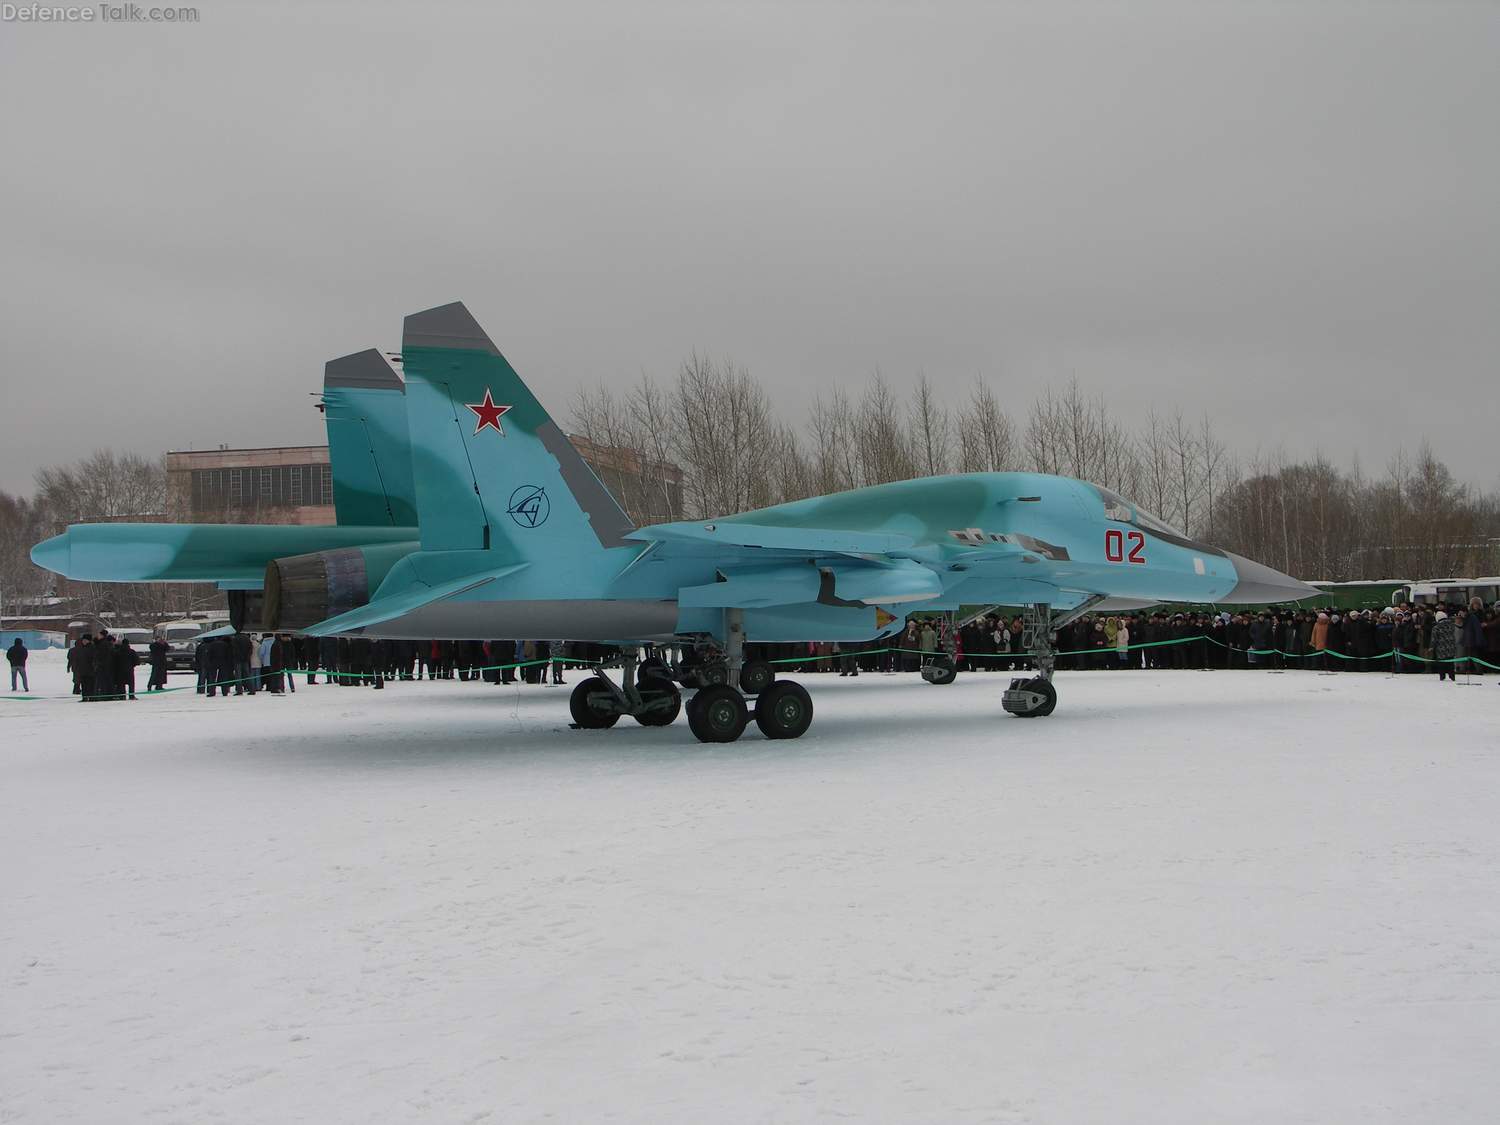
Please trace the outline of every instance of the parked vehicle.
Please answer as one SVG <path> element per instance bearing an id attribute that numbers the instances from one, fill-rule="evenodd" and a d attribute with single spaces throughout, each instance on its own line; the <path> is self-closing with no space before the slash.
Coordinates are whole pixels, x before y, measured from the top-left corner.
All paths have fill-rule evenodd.
<path id="1" fill-rule="evenodd" d="M 168 671 L 194 670 L 196 666 L 196 640 L 205 629 L 204 623 L 196 621 L 179 621 L 159 624 L 155 631 L 161 634 L 169 646 L 166 661 Z"/>

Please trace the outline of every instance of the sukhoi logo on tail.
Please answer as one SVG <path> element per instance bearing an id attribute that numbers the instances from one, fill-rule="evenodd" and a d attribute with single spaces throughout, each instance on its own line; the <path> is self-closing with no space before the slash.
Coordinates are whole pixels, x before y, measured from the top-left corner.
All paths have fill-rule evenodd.
<path id="1" fill-rule="evenodd" d="M 523 485 L 516 488 L 510 495 L 507 512 L 518 525 L 525 528 L 534 528 L 544 524 L 550 514 L 550 503 L 543 488 L 535 485 Z"/>

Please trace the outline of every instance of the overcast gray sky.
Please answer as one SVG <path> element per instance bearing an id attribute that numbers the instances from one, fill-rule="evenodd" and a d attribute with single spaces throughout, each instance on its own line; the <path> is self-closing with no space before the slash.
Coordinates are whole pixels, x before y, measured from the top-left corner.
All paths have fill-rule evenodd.
<path id="1" fill-rule="evenodd" d="M 397 348 L 403 313 L 462 298 L 560 420 L 580 384 L 671 372 L 693 347 L 736 359 L 773 388 L 788 415 L 834 381 L 858 384 L 877 366 L 900 385 L 922 368 L 955 400 L 983 373 L 1020 417 L 1039 386 L 1075 375 L 1135 421 L 1150 407 L 1217 412 L 1242 450 L 1279 445 L 1380 469 L 1397 443 L 1428 437 L 1463 479 L 1500 485 L 1495 393 L 1500 337 L 1500 5 L 1493 3 L 788 3 L 424 4 L 203 2 L 196 25 L 0 25 L 0 332 L 4 393 L 0 488 L 29 492 L 34 469 L 106 446 L 138 450 L 321 441 L 321 420 L 310 405 L 326 358 L 371 346 Z"/>

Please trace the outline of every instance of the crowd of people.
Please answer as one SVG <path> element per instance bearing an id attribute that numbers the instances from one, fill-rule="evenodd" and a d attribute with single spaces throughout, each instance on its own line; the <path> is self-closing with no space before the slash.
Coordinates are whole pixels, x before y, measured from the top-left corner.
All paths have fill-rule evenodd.
<path id="1" fill-rule="evenodd" d="M 133 646 L 128 637 L 115 635 L 101 628 L 95 634 L 83 633 L 67 651 L 67 666 L 72 682 L 72 692 L 86 702 L 117 700 L 133 700 L 137 699 L 136 670 L 142 662 L 142 653 Z M 144 653 L 151 670 L 147 686 L 147 691 L 159 691 L 165 689 L 167 676 L 166 659 L 168 645 L 158 636 Z"/>
<path id="2" fill-rule="evenodd" d="M 1487 607 L 1476 598 L 1469 606 L 1412 606 L 1339 611 L 1275 608 L 1254 612 L 1151 612 L 1115 615 L 1086 614 L 1060 629 L 1056 639 L 1058 669 L 1154 668 L 1161 669 L 1300 668 L 1337 671 L 1436 672 L 1442 679 L 1500 664 L 1500 607 Z M 1023 619 L 984 617 L 959 629 L 958 658 L 961 669 L 1012 668 L 1024 662 Z M 922 649 L 930 648 L 918 627 L 908 626 L 902 647 L 920 639 Z"/>
<path id="3" fill-rule="evenodd" d="M 264 691 L 273 694 L 296 691 L 293 672 L 303 676 L 309 685 L 317 684 L 320 673 L 329 684 L 383 688 L 388 682 L 447 679 L 510 683 L 517 681 L 564 683 L 562 659 L 586 659 L 579 650 L 598 646 L 568 645 L 554 641 L 424 641 L 337 637 L 316 638 L 289 634 L 261 634 L 239 632 L 208 638 L 197 647 L 197 691 L 208 696 L 251 695 Z"/>
<path id="4" fill-rule="evenodd" d="M 1341 612 L 1278 607 L 1254 612 L 1144 612 L 1125 614 L 1085 614 L 1059 629 L 1054 642 L 1058 670 L 1149 669 L 1304 669 L 1337 671 L 1434 672 L 1442 678 L 1500 668 L 1500 606 L 1486 607 L 1476 599 L 1468 606 L 1406 606 Z M 798 663 L 801 670 L 856 675 L 861 671 L 917 671 L 931 654 L 954 653 L 958 670 L 1016 672 L 1033 667 L 1022 615 L 986 615 L 960 626 L 956 640 L 950 637 L 943 617 L 911 618 L 899 636 L 865 644 L 819 642 L 805 645 L 765 646 L 768 658 Z"/>
<path id="5" fill-rule="evenodd" d="M 1404 606 L 1343 612 L 1280 608 L 1251 612 L 1142 612 L 1130 614 L 1084 614 L 1058 630 L 1054 645 L 1058 670 L 1143 669 L 1308 669 L 1326 671 L 1434 672 L 1442 679 L 1500 669 L 1500 603 L 1488 608 L 1476 599 L 1467 606 Z M 612 654 L 605 646 L 559 641 L 507 640 L 394 640 L 225 632 L 200 641 L 196 655 L 197 693 L 212 697 L 295 693 L 294 672 L 307 682 L 383 688 L 387 682 L 443 679 L 495 683 L 564 683 L 564 668 L 588 666 Z M 953 653 L 959 670 L 1013 672 L 1032 667 L 1023 616 L 987 615 L 965 623 L 952 638 L 945 617 L 911 618 L 901 634 L 877 641 L 746 645 L 746 656 L 810 672 L 916 672 L 936 654 Z M 137 667 L 148 664 L 147 694 L 167 689 L 168 644 L 158 635 L 144 652 L 102 629 L 79 637 L 66 653 L 74 694 L 86 702 L 137 699 Z M 26 647 L 18 637 L 7 650 L 12 690 L 29 691 Z"/>

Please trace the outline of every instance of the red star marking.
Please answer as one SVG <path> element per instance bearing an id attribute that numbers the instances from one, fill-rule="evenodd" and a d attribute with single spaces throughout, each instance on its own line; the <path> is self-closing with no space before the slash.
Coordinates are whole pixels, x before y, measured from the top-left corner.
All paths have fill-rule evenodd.
<path id="1" fill-rule="evenodd" d="M 513 408 L 509 405 L 495 405 L 490 391 L 487 387 L 482 403 L 465 404 L 477 417 L 474 433 L 476 437 L 484 428 L 491 427 L 504 436 L 504 432 L 499 419 Z"/>

